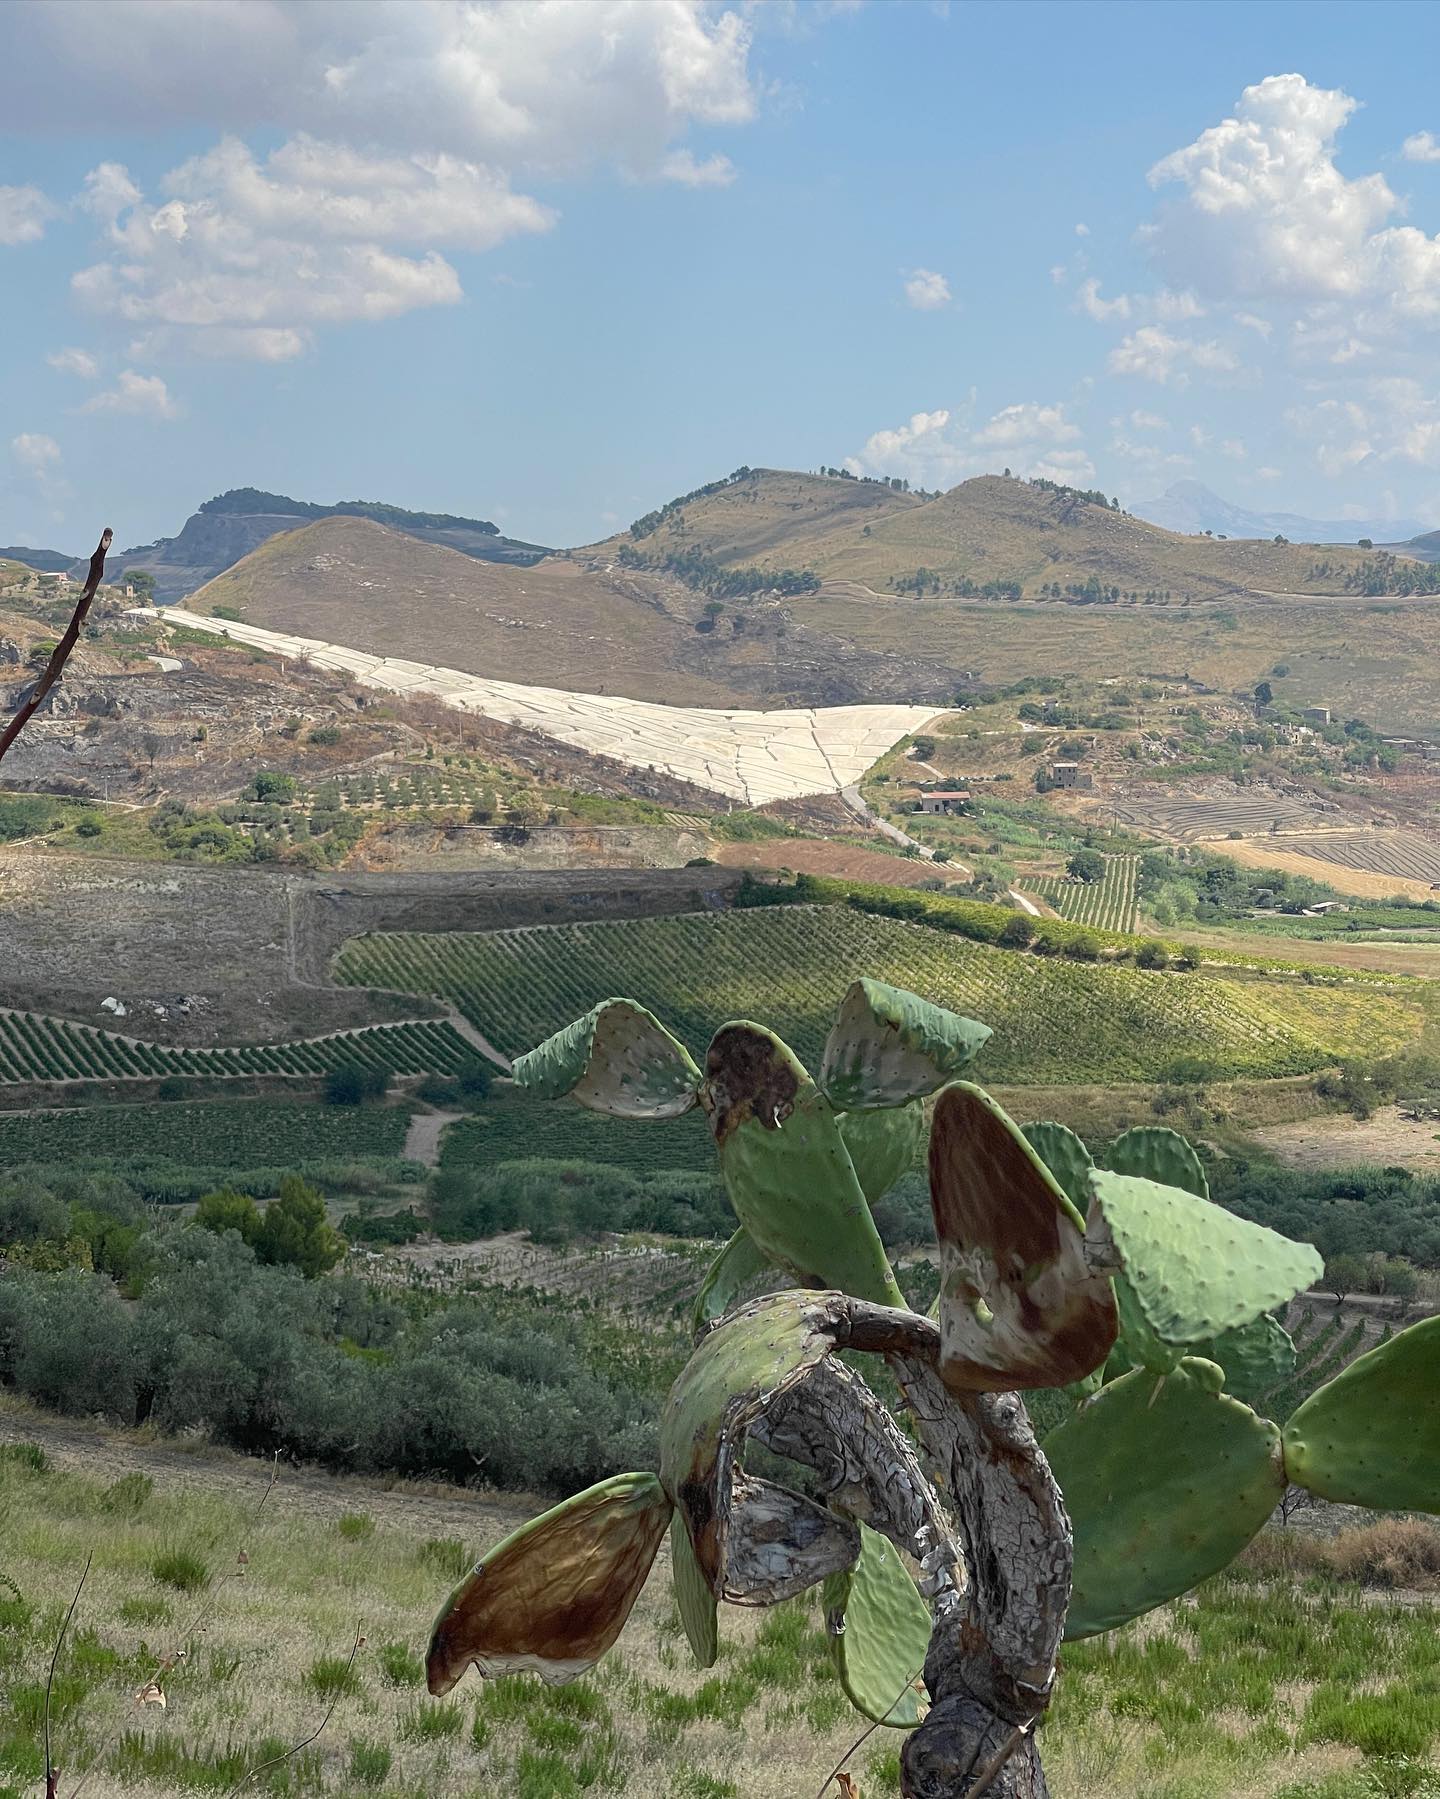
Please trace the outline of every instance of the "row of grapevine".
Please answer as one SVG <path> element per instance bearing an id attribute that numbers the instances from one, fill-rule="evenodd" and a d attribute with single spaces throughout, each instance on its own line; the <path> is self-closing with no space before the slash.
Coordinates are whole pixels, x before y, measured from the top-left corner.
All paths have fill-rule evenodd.
<path id="1" fill-rule="evenodd" d="M 280 1044 L 201 1049 L 157 1044 L 30 1012 L 0 1011 L 0 1082 L 157 1078 L 172 1074 L 217 1077 L 260 1074 L 319 1075 L 343 1066 L 382 1068 L 396 1074 L 451 1073 L 475 1059 L 475 1052 L 449 1022 L 418 1020 Z"/>
<path id="2" fill-rule="evenodd" d="M 839 998 L 855 975 L 872 974 L 981 1019 L 996 1031 L 980 1065 L 985 1079 L 1039 1084 L 1158 1079 L 1180 1060 L 1200 1061 L 1215 1076 L 1276 1076 L 1306 1072 L 1377 1040 L 1409 1040 L 1423 1023 L 1415 1003 L 1385 989 L 1347 988 L 1345 1006 L 1306 1022 L 1306 988 L 1283 982 L 1246 981 L 1045 958 L 981 945 L 925 927 L 837 907 L 790 907 L 471 933 L 374 935 L 349 941 L 336 961 L 339 980 L 444 997 L 511 1056 L 524 1051 L 605 997 L 622 993 L 651 1008 L 697 1053 L 725 1018 L 754 1017 L 773 1025 L 814 1067 Z"/>
<path id="3" fill-rule="evenodd" d="M 0 1167 L 18 1164 L 132 1157 L 169 1159 L 189 1164 L 202 1160 L 235 1169 L 290 1163 L 401 1157 L 410 1115 L 408 1107 L 329 1108 L 307 1103 L 249 1098 L 192 1103 L 104 1105 L 47 1112 L 0 1113 Z"/>
<path id="4" fill-rule="evenodd" d="M 1081 882 L 1066 876 L 1046 876 L 1026 880 L 1023 884 L 1026 890 L 1046 900 L 1061 917 L 1069 921 L 1107 930 L 1130 932 L 1135 929 L 1138 897 L 1139 857 L 1132 855 L 1107 855 L 1104 878 L 1097 882 Z"/>

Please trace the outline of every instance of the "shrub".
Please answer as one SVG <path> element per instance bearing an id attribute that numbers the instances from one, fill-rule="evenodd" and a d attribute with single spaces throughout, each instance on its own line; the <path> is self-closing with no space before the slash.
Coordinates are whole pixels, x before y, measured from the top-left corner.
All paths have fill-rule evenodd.
<path id="1" fill-rule="evenodd" d="M 345 1514 L 337 1522 L 337 1533 L 346 1541 L 362 1541 L 372 1535 L 375 1527 L 372 1519 L 365 1514 Z"/>
<path id="2" fill-rule="evenodd" d="M 350 1777 L 362 1787 L 377 1788 L 383 1785 L 390 1771 L 393 1759 L 391 1750 L 382 1743 L 357 1740 L 352 1740 L 349 1767 Z"/>
<path id="3" fill-rule="evenodd" d="M 329 1224 L 322 1195 L 294 1174 L 281 1179 L 279 1197 L 265 1209 L 254 1245 L 258 1259 L 265 1263 L 298 1267 L 307 1278 L 313 1278 L 333 1267 L 344 1255 L 344 1240 Z"/>
<path id="4" fill-rule="evenodd" d="M 380 1649 L 377 1656 L 383 1677 L 387 1684 L 394 1686 L 420 1685 L 424 1679 L 424 1666 L 420 1659 L 407 1644 L 395 1641 L 386 1644 Z"/>
<path id="5" fill-rule="evenodd" d="M 151 1574 L 156 1581 L 184 1592 L 193 1592 L 208 1587 L 210 1580 L 210 1570 L 200 1557 L 187 1550 L 172 1550 L 160 1554 L 151 1564 Z"/>
<path id="6" fill-rule="evenodd" d="M 350 1658 L 341 1656 L 326 1656 L 316 1660 L 304 1676 L 305 1684 L 322 1697 L 327 1699 L 343 1696 L 357 1696 L 363 1692 L 363 1683 Z"/>

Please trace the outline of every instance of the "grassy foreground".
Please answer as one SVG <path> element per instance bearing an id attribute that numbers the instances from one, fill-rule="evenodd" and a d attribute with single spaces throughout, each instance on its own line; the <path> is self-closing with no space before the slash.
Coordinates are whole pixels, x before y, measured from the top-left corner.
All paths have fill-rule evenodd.
<path id="1" fill-rule="evenodd" d="M 814 1604 L 725 1613 L 720 1663 L 704 1676 L 690 1670 L 662 1556 L 622 1648 L 584 1682 L 553 1690 L 525 1678 L 483 1684 L 470 1676 L 446 1702 L 425 1697 L 419 1660 L 433 1610 L 476 1552 L 519 1519 L 520 1509 L 447 1489 L 394 1489 L 285 1472 L 267 1499 L 263 1466 L 60 1425 L 8 1404 L 0 1421 L 0 1796 L 39 1792 L 45 1667 L 87 1553 L 95 1557 L 56 1676 L 51 1719 L 65 1794 L 88 1766 L 91 1799 L 230 1790 L 249 1768 L 308 1736 L 336 1701 L 328 1727 L 312 1746 L 248 1782 L 246 1792 L 555 1798 L 611 1792 L 647 1799 L 788 1799 L 814 1791 L 861 1731 L 835 1680 Z M 1191 1602 L 1064 1653 L 1059 1701 L 1043 1729 L 1056 1799 L 1359 1799 L 1440 1792 L 1426 1764 L 1440 1725 L 1440 1640 L 1433 1606 L 1275 1574 L 1211 1582 Z M 863 1799 L 898 1793 L 898 1734 L 878 1731 L 848 1761 Z M 135 1703 L 162 1658 L 183 1648 L 187 1654 L 159 1678 L 166 1705 Z M 347 1667 L 358 1627 L 365 1642 Z"/>

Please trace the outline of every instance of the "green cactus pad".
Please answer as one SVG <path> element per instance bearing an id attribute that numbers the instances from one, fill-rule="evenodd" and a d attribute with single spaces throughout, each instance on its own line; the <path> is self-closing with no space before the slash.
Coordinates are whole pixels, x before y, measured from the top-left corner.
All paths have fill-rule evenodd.
<path id="1" fill-rule="evenodd" d="M 433 1626 L 426 1663 L 428 1690 L 438 1696 L 450 1690 L 470 1665 L 486 1677 L 531 1670 L 552 1684 L 574 1679 L 592 1666 L 615 1642 L 648 1575 L 672 1512 L 671 1501 L 653 1473 L 626 1473 L 602 1481 L 523 1525 L 488 1553 L 450 1597 Z"/>
<path id="2" fill-rule="evenodd" d="M 718 1656 L 718 1605 L 695 1558 L 685 1523 L 677 1510 L 672 1519 L 670 1533 L 672 1580 L 677 1606 L 685 1633 L 697 1666 L 703 1669 L 713 1666 Z"/>
<path id="3" fill-rule="evenodd" d="M 1251 1323 L 1306 1289 L 1324 1270 L 1321 1256 L 1311 1245 L 1297 1243 L 1239 1217 L 1190 1192 L 1098 1168 L 1091 1173 L 1092 1197 L 1087 1226 L 1087 1244 L 1096 1263 L 1120 1263 L 1116 1281 L 1126 1342 L 1135 1359 L 1146 1360 L 1151 1338 L 1169 1349 L 1191 1349 Z"/>
<path id="4" fill-rule="evenodd" d="M 902 1106 L 843 1114 L 839 1120 L 841 1136 L 866 1199 L 872 1206 L 906 1173 L 916 1166 L 925 1138 L 924 1104 L 914 1101 Z"/>
<path id="5" fill-rule="evenodd" d="M 1094 1162 L 1080 1137 L 1068 1127 L 1055 1121 L 1037 1121 L 1022 1126 L 1023 1134 L 1082 1217 L 1087 1210 L 1090 1196 L 1088 1176 Z"/>
<path id="6" fill-rule="evenodd" d="M 985 1092 L 958 1082 L 942 1092 L 934 1111 L 930 1145 L 931 1198 L 941 1256 L 940 1320 L 942 1377 L 954 1390 L 974 1391 L 1066 1386 L 1104 1363 L 1116 1339 L 1118 1320 L 1110 1278 L 1087 1265 L 1081 1217 L 1019 1129 Z"/>
<path id="7" fill-rule="evenodd" d="M 819 1085 L 838 1111 L 896 1106 L 929 1095 L 962 1071 L 992 1034 L 989 1027 L 935 1005 L 910 992 L 867 978 L 854 982 L 844 997 L 824 1049 Z"/>
<path id="8" fill-rule="evenodd" d="M 1073 1590 L 1065 1635 L 1072 1640 L 1116 1627 L 1186 1591 L 1230 1563 L 1269 1518 L 1285 1487 L 1277 1427 L 1222 1391 L 1223 1370 L 1201 1359 L 1187 1358 L 1168 1376 L 1137 1368 L 1107 1386 L 1046 1438 L 1042 1446 L 1063 1494 L 1075 1536 Z"/>
<path id="9" fill-rule="evenodd" d="M 1226 1392 L 1254 1407 L 1293 1375 L 1297 1361 L 1296 1345 L 1278 1320 L 1268 1313 L 1253 1323 L 1222 1334 L 1198 1352 L 1224 1368 Z"/>
<path id="10" fill-rule="evenodd" d="M 730 1239 L 711 1265 L 694 1303 L 691 1322 L 697 1331 L 726 1313 L 740 1293 L 766 1270 L 773 1266 L 742 1226 Z"/>
<path id="11" fill-rule="evenodd" d="M 1359 1358 L 1310 1396 L 1291 1417 L 1284 1431 L 1285 1466 L 1290 1479 L 1325 1499 L 1379 1509 L 1440 1512 L 1440 1315 L 1420 1321 Z"/>
<path id="12" fill-rule="evenodd" d="M 661 1481 L 684 1519 L 699 1569 L 712 1594 L 718 1597 L 722 1590 L 734 1463 L 748 1427 L 774 1399 L 808 1374 L 833 1348 L 840 1301 L 837 1297 L 791 1291 L 758 1299 L 725 1319 L 702 1339 L 671 1389 L 660 1425 Z"/>
<path id="13" fill-rule="evenodd" d="M 541 1099 L 552 1099 L 568 1095 L 591 1110 L 635 1120 L 677 1117 L 696 1105 L 702 1074 L 684 1046 L 648 1011 L 626 998 L 608 999 L 514 1062 L 512 1073 L 517 1084 Z"/>
<path id="14" fill-rule="evenodd" d="M 1164 1126 L 1141 1126 L 1130 1129 L 1112 1141 L 1101 1160 L 1103 1166 L 1119 1174 L 1137 1176 L 1209 1199 L 1208 1182 L 1202 1162 L 1188 1140 Z"/>
<path id="15" fill-rule="evenodd" d="M 839 1289 L 858 1298 L 900 1307 L 904 1304 L 845 1145 L 837 1116 L 788 1047 L 764 1027 L 738 1021 L 721 1027 L 707 1053 L 705 1098 L 724 1182 L 737 1216 L 763 1255 L 804 1283 Z"/>
<path id="16" fill-rule="evenodd" d="M 918 1689 L 932 1628 L 931 1615 L 897 1549 L 887 1539 L 862 1522 L 860 1555 L 852 1570 L 826 1578 L 821 1592 L 826 1627 L 841 1683 L 852 1704 L 865 1716 L 882 1724 L 908 1729 L 918 1724 L 923 1713 L 922 1690 Z"/>

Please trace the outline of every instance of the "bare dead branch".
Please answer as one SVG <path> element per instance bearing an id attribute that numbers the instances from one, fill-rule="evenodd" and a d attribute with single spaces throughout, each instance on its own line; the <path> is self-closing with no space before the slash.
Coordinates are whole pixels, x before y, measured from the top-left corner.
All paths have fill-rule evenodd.
<path id="1" fill-rule="evenodd" d="M 897 1694 L 895 1699 L 882 1718 L 875 1719 L 847 1749 L 823 1782 L 815 1799 L 824 1799 L 832 1783 L 838 1780 L 853 1757 L 874 1732 L 886 1721 L 919 1677 L 922 1671 L 918 1667 Z"/>
<path id="2" fill-rule="evenodd" d="M 112 530 L 107 526 L 91 559 L 85 585 L 66 631 L 51 656 L 45 670 L 0 737 L 0 760 L 4 756 L 29 720 L 42 704 L 59 677 L 76 643 L 94 597 L 103 577 L 106 556 L 113 538 Z"/>
<path id="3" fill-rule="evenodd" d="M 44 1701 L 43 1741 L 46 1788 L 46 1799 L 57 1799 L 59 1771 L 52 1765 L 51 1754 L 50 1712 L 53 1683 L 59 1656 L 74 1613 L 90 1570 L 94 1552 L 92 1547 L 56 1640 L 47 1677 Z"/>
<path id="4" fill-rule="evenodd" d="M 976 1780 L 967 1791 L 963 1799 L 978 1799 L 989 1790 L 1011 1756 L 1030 1731 L 1032 1724 L 1026 1723 L 1017 1726 L 980 1771 Z"/>

